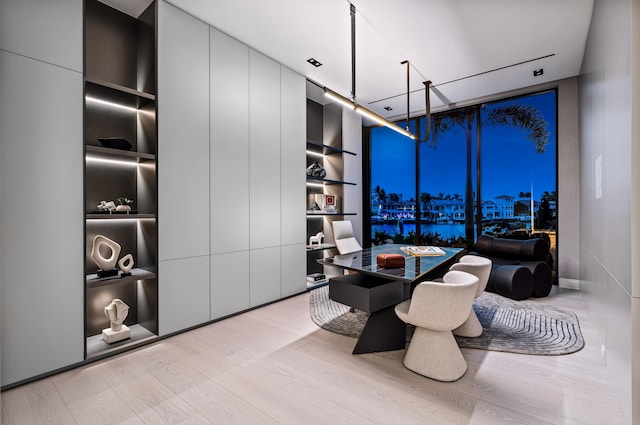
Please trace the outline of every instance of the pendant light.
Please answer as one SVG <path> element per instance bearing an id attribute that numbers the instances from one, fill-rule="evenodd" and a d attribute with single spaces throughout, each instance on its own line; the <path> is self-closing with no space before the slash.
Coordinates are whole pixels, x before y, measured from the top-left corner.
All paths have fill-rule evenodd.
<path id="1" fill-rule="evenodd" d="M 324 95 L 330 99 L 342 105 L 359 113 L 365 117 L 379 124 L 387 127 L 411 139 L 426 142 L 430 135 L 431 126 L 430 107 L 430 91 L 431 81 L 422 82 L 425 86 L 426 116 L 426 135 L 422 138 L 412 133 L 409 128 L 410 111 L 409 96 L 410 92 L 409 85 L 409 76 L 410 64 L 407 59 L 400 64 L 406 64 L 407 68 L 407 123 L 405 129 L 381 116 L 358 104 L 356 98 L 356 74 L 355 65 L 356 61 L 355 36 L 355 16 L 356 10 L 354 5 L 350 3 L 351 31 L 351 62 L 352 81 L 351 100 L 324 86 Z"/>

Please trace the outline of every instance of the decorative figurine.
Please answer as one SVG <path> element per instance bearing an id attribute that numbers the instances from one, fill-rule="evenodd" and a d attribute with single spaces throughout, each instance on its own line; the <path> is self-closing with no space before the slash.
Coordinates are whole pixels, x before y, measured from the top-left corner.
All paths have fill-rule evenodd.
<path id="1" fill-rule="evenodd" d="M 323 237 L 324 239 L 324 234 L 321 230 L 321 232 L 319 232 L 314 236 L 310 236 L 309 240 L 309 244 L 310 246 L 316 243 L 319 245 L 321 244 Z"/>
<path id="2" fill-rule="evenodd" d="M 317 178 L 324 178 L 326 175 L 326 171 L 320 165 L 317 161 L 315 161 L 307 168 L 306 172 L 307 176 Z"/>
<path id="3" fill-rule="evenodd" d="M 113 201 L 108 201 L 108 202 L 103 200 L 100 204 L 97 205 L 98 210 L 101 211 L 115 211 L 117 207 Z"/>
<path id="4" fill-rule="evenodd" d="M 119 299 L 114 299 L 108 306 L 103 309 L 106 316 L 110 321 L 110 328 L 103 329 L 102 334 L 102 338 L 108 343 L 112 343 L 130 338 L 131 332 L 129 328 L 125 325 L 123 323 L 128 314 L 129 306 Z"/>

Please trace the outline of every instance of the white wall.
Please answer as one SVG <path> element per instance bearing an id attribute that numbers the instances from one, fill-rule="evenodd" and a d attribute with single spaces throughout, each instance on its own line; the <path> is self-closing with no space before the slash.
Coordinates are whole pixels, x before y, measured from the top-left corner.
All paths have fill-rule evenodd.
<path id="1" fill-rule="evenodd" d="M 635 0 L 596 0 L 579 84 L 581 145 L 580 150 L 581 185 L 580 232 L 581 236 L 580 273 L 582 287 L 587 290 L 591 313 L 599 327 L 601 340 L 596 342 L 604 347 L 606 353 L 603 359 L 611 376 L 628 424 L 640 424 L 640 381 L 637 376 L 632 379 L 633 359 L 640 359 L 637 339 L 639 302 L 637 264 L 639 232 L 637 228 L 638 212 L 631 207 L 639 203 L 638 180 L 631 177 L 640 164 L 637 149 L 638 137 L 637 129 L 638 91 L 638 52 L 632 52 L 633 28 L 640 24 L 638 17 L 639 2 Z"/>

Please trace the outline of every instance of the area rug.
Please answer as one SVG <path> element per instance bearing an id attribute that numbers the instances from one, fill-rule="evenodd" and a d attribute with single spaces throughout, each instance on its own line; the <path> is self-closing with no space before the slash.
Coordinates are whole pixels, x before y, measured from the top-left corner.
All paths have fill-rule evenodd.
<path id="1" fill-rule="evenodd" d="M 456 337 L 459 347 L 466 348 L 537 355 L 561 355 L 573 353 L 583 348 L 584 344 L 577 317 L 575 314 L 538 301 L 515 301 L 493 293 L 485 292 L 475 300 L 473 307 L 483 327 L 483 334 L 476 338 Z M 361 311 L 349 312 L 349 307 L 328 299 L 328 285 L 310 291 L 310 312 L 312 320 L 321 328 L 357 339 L 368 317 L 367 313 Z M 408 325 L 407 339 L 410 340 L 413 330 L 412 326 Z"/>

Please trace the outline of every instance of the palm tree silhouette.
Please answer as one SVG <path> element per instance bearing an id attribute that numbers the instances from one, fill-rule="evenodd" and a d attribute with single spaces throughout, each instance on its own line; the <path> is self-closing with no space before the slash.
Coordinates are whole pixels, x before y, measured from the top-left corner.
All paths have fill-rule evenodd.
<path id="1" fill-rule="evenodd" d="M 476 122 L 476 129 L 479 138 L 482 126 L 510 126 L 518 128 L 526 132 L 528 139 L 533 143 L 536 153 L 543 154 L 548 143 L 549 132 L 547 128 L 547 122 L 537 108 L 519 103 L 515 101 L 495 107 L 477 106 L 464 108 L 431 115 L 431 137 L 428 142 L 432 148 L 437 147 L 439 137 L 451 130 L 463 129 L 466 140 L 466 168 L 465 191 L 465 236 L 468 245 L 474 242 L 474 227 L 473 212 L 474 214 L 472 175 L 472 133 L 474 121 Z M 478 234 L 482 231 L 478 222 Z"/>

